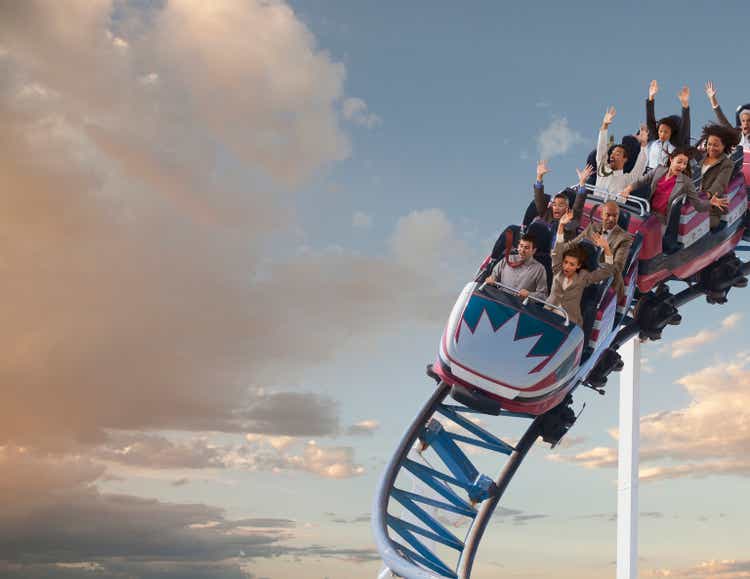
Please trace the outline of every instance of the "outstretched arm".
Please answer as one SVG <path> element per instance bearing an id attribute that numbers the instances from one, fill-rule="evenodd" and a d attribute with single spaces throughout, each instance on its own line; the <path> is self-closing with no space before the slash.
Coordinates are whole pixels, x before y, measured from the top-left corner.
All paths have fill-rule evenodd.
<path id="1" fill-rule="evenodd" d="M 728 127 L 732 127 L 732 125 L 726 117 L 721 109 L 716 96 L 717 92 L 712 81 L 708 81 L 705 86 L 705 91 L 711 105 L 717 118 L 718 123 Z"/>
<path id="2" fill-rule="evenodd" d="M 598 136 L 596 158 L 597 166 L 599 166 L 606 160 L 607 152 L 607 146 L 608 128 L 615 116 L 616 112 L 614 107 L 609 107 L 607 111 L 605 112 Z"/>
<path id="3" fill-rule="evenodd" d="M 690 94 L 690 89 L 686 86 L 677 94 L 682 106 L 681 111 L 681 122 L 679 131 L 678 146 L 689 146 L 691 137 L 690 114 L 689 100 Z"/>
<path id="4" fill-rule="evenodd" d="M 647 162 L 646 146 L 648 142 L 648 131 L 645 125 L 641 125 L 641 128 L 637 136 L 640 146 L 641 144 L 638 156 L 631 172 L 627 174 L 629 182 L 633 182 L 644 174 L 646 168 Z"/>
<path id="5" fill-rule="evenodd" d="M 649 86 L 648 98 L 646 102 L 646 122 L 648 130 L 648 138 L 650 142 L 658 138 L 656 121 L 654 107 L 654 98 L 658 91 L 658 84 L 656 80 L 652 80 Z"/>
<path id="6" fill-rule="evenodd" d="M 549 172 L 549 169 L 545 160 L 540 160 L 537 165 L 537 179 L 533 187 L 534 195 L 534 200 L 538 217 L 543 217 L 547 209 L 548 202 L 545 196 L 544 191 L 543 178 L 545 174 Z"/>
<path id="7" fill-rule="evenodd" d="M 572 209 L 573 215 L 573 220 L 579 223 L 583 214 L 586 197 L 586 191 L 585 186 L 588 179 L 595 172 L 595 168 L 591 165 L 587 165 L 583 170 L 576 170 L 579 180 L 578 190 L 575 199 Z"/>

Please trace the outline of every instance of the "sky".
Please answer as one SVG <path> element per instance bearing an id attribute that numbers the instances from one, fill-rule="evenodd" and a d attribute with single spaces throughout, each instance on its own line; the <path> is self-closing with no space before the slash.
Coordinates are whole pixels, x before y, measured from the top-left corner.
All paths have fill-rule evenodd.
<path id="1" fill-rule="evenodd" d="M 551 190 L 571 184 L 591 149 L 606 106 L 618 109 L 611 129 L 618 137 L 636 130 L 643 118 L 649 81 L 658 78 L 657 116 L 678 112 L 678 89 L 690 86 L 693 135 L 713 116 L 702 86 L 712 79 L 727 116 L 750 97 L 742 53 L 747 44 L 745 3 L 503 3 L 228 0 L 71 0 L 64 2 L 0 0 L 0 225 L 3 299 L 0 305 L 0 498 L 0 576 L 12 578 L 375 578 L 381 566 L 370 531 L 369 514 L 377 479 L 402 433 L 434 386 L 423 370 L 433 359 L 450 307 L 505 225 L 518 221 L 530 199 L 537 158 L 549 158 Z M 683 324 L 666 330 L 663 341 L 645 344 L 641 400 L 640 577 L 750 578 L 747 532 L 750 429 L 750 343 L 747 330 L 750 291 L 734 290 L 723 307 L 696 301 L 682 308 Z M 597 578 L 615 575 L 617 381 L 613 378 L 604 397 L 580 388 L 574 400 L 581 417 L 559 448 L 538 444 L 520 469 L 485 536 L 472 577 Z M 499 467 L 487 456 L 478 456 L 490 476 Z"/>

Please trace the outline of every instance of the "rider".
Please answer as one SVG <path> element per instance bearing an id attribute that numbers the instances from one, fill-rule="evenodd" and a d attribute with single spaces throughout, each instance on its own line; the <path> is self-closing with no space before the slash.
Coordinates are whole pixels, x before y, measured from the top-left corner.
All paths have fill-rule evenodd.
<path id="1" fill-rule="evenodd" d="M 688 146 L 690 142 L 690 119 L 689 100 L 690 92 L 688 87 L 684 86 L 678 94 L 682 107 L 682 115 L 679 123 L 676 117 L 665 117 L 656 122 L 654 107 L 654 98 L 659 89 L 657 80 L 652 80 L 650 84 L 648 98 L 646 102 L 646 112 L 647 126 L 649 133 L 649 143 L 647 147 L 647 170 L 653 169 L 660 165 L 665 165 L 669 154 L 679 145 Z"/>
<path id="2" fill-rule="evenodd" d="M 540 300 L 547 299 L 547 274 L 543 265 L 533 258 L 536 248 L 536 240 L 531 236 L 527 234 L 522 236 L 518 244 L 518 255 L 507 255 L 497 263 L 485 283 L 492 283 L 499 282 L 518 291 L 519 297 L 526 299 L 529 295 Z"/>
<path id="3" fill-rule="evenodd" d="M 563 192 L 557 193 L 548 204 L 544 191 L 544 185 L 543 181 L 544 175 L 550 171 L 546 161 L 541 159 L 537 164 L 537 179 L 533 186 L 534 194 L 534 199 L 537 215 L 537 220 L 546 223 L 551 233 L 556 232 L 558 220 L 570 209 L 569 197 Z M 575 218 L 568 224 L 565 230 L 564 236 L 568 239 L 575 237 L 577 231 L 581 213 L 583 208 L 583 203 L 578 204 L 578 197 L 574 206 Z"/>
<path id="4" fill-rule="evenodd" d="M 725 126 L 717 124 L 709 124 L 704 127 L 701 139 L 705 144 L 705 154 L 699 161 L 702 176 L 701 181 L 701 188 L 711 199 L 717 196 L 723 197 L 735 166 L 728 154 L 734 146 L 738 145 L 739 137 L 738 131 L 730 126 Z M 711 208 L 710 228 L 714 228 L 720 224 L 722 211 L 718 208 Z"/>
<path id="5" fill-rule="evenodd" d="M 750 108 L 741 108 L 738 112 L 741 133 L 741 138 L 740 143 L 746 153 L 750 152 Z M 732 125 L 724 114 L 720 106 L 716 97 L 716 89 L 710 80 L 706 85 L 705 89 L 711 105 L 717 118 L 719 124 L 731 128 Z"/>
<path id="6" fill-rule="evenodd" d="M 625 289 L 622 275 L 633 241 L 633 236 L 619 226 L 618 221 L 620 209 L 615 201 L 609 201 L 602 205 L 601 223 L 592 222 L 575 238 L 570 242 L 575 244 L 580 243 L 584 238 L 603 248 L 600 254 L 600 263 L 607 262 L 608 257 L 612 258 L 611 262 L 614 266 L 614 276 L 613 285 L 621 297 Z M 564 222 L 567 218 L 567 215 L 560 220 Z M 564 240 L 558 238 L 558 243 Z"/>
<path id="7" fill-rule="evenodd" d="M 568 314 L 570 320 L 580 326 L 584 325 L 581 310 L 581 298 L 584 290 L 587 286 L 603 280 L 613 275 L 614 271 L 613 260 L 611 249 L 607 251 L 604 246 L 606 242 L 600 236 L 596 243 L 606 253 L 603 265 L 592 272 L 583 268 L 586 258 L 585 252 L 579 243 L 566 242 L 556 245 L 552 252 L 552 262 L 554 275 L 550 295 L 547 301 L 551 304 L 561 306 Z M 563 235 L 564 231 L 563 219 L 561 219 L 558 228 L 558 235 Z M 568 212 L 566 219 L 572 219 L 572 212 Z"/>
<path id="8" fill-rule="evenodd" d="M 615 145 L 608 157 L 607 141 L 608 135 L 608 128 L 615 116 L 616 112 L 614 107 L 610 107 L 605 113 L 599 133 L 596 153 L 597 173 L 596 187 L 612 192 L 619 191 L 643 175 L 647 163 L 646 150 L 648 139 L 648 131 L 645 125 L 641 126 L 637 138 L 640 145 L 640 150 L 634 166 L 631 172 L 625 174 L 623 170 L 628 160 L 628 155 L 625 146 L 621 144 Z"/>
<path id="9" fill-rule="evenodd" d="M 669 208 L 674 200 L 685 194 L 691 205 L 699 212 L 705 212 L 710 208 L 725 209 L 728 204 L 727 200 L 714 195 L 708 201 L 700 198 L 694 187 L 690 174 L 689 159 L 693 153 L 692 149 L 685 147 L 678 147 L 671 154 L 666 167 L 660 166 L 640 178 L 624 189 L 621 195 L 627 198 L 633 190 L 645 185 L 649 185 L 649 194 L 652 214 L 656 216 L 662 224 L 662 233 L 666 228 Z"/>

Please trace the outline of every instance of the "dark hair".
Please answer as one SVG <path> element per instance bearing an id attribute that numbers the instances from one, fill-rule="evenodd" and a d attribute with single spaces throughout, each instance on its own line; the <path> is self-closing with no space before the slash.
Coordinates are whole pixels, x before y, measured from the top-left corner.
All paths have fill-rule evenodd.
<path id="1" fill-rule="evenodd" d="M 610 157 L 613 151 L 618 148 L 622 149 L 623 153 L 624 156 L 626 160 L 629 159 L 629 154 L 627 148 L 624 144 L 615 144 L 615 145 L 611 147 L 608 157 Z"/>
<path id="2" fill-rule="evenodd" d="M 668 168 L 671 164 L 672 159 L 679 155 L 686 155 L 689 161 L 696 156 L 696 152 L 693 147 L 685 146 L 681 146 L 676 148 L 668 155 L 667 166 Z M 689 162 L 684 172 L 685 176 L 692 177 L 690 164 Z"/>
<path id="3" fill-rule="evenodd" d="M 701 137 L 701 141 L 706 141 L 710 136 L 714 136 L 720 139 L 724 147 L 724 152 L 728 154 L 732 148 L 740 142 L 740 133 L 737 129 L 713 123 L 709 123 L 703 127 L 703 131 Z"/>
<path id="4" fill-rule="evenodd" d="M 578 260 L 579 266 L 583 267 L 587 259 L 587 255 L 584 249 L 579 245 L 575 245 L 567 249 L 563 254 L 563 259 L 566 257 L 572 257 Z"/>
<path id="5" fill-rule="evenodd" d="M 570 205 L 570 203 L 568 195 L 564 192 L 560 192 L 555 195 L 554 194 L 553 200 L 559 198 L 564 199 L 567 205 Z"/>
<path id="6" fill-rule="evenodd" d="M 680 125 L 678 121 L 672 116 L 668 116 L 658 120 L 657 125 L 657 130 L 660 125 L 665 125 L 669 127 L 671 131 L 670 141 L 675 141 L 680 129 Z"/>
<path id="7" fill-rule="evenodd" d="M 521 237 L 519 241 L 525 241 L 531 243 L 534 248 L 536 249 L 537 247 L 537 243 L 536 238 L 532 235 L 528 233 L 524 233 Z"/>

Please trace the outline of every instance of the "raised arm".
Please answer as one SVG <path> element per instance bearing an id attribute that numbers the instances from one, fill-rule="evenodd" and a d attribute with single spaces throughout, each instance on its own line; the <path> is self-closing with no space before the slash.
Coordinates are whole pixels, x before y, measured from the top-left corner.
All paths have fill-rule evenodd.
<path id="1" fill-rule="evenodd" d="M 638 189 L 647 184 L 651 184 L 654 176 L 655 170 L 652 170 L 644 175 L 638 178 L 628 185 L 620 194 L 627 198 L 634 190 Z"/>
<path id="2" fill-rule="evenodd" d="M 585 186 L 588 179 L 596 170 L 592 165 L 588 165 L 582 170 L 576 169 L 579 181 L 578 182 L 578 189 L 572 209 L 573 215 L 573 220 L 579 224 L 582 216 L 586 198 L 586 191 Z"/>
<path id="3" fill-rule="evenodd" d="M 545 174 L 549 172 L 549 169 L 546 161 L 540 160 L 537 164 L 537 168 L 536 181 L 533 188 L 534 194 L 534 200 L 538 216 L 543 217 L 547 209 L 548 201 L 545 197 L 543 179 Z"/>
<path id="4" fill-rule="evenodd" d="M 607 159 L 607 148 L 608 128 L 615 116 L 616 112 L 615 107 L 609 107 L 609 109 L 605 112 L 598 136 L 596 158 L 597 166 L 600 166 Z"/>
<path id="5" fill-rule="evenodd" d="M 689 146 L 690 144 L 691 131 L 690 120 L 690 109 L 689 104 L 690 92 L 689 87 L 684 86 L 678 94 L 681 105 L 681 122 L 679 132 L 678 146 Z"/>
<path id="6" fill-rule="evenodd" d="M 648 142 L 648 131 L 645 125 L 641 125 L 641 127 L 637 137 L 640 144 L 640 149 L 635 163 L 631 172 L 626 174 L 629 182 L 631 183 L 642 176 L 646 168 L 647 162 L 646 146 Z"/>
<path id="7" fill-rule="evenodd" d="M 721 109 L 716 96 L 717 92 L 712 82 L 713 81 L 708 81 L 705 86 L 705 92 L 713 109 L 719 124 L 729 127 L 733 126 L 726 117 Z"/>
<path id="8" fill-rule="evenodd" d="M 648 131 L 648 137 L 649 141 L 657 140 L 658 136 L 654 107 L 654 98 L 658 91 L 658 83 L 656 80 L 652 80 L 649 86 L 648 97 L 646 103 L 646 123 Z"/>

